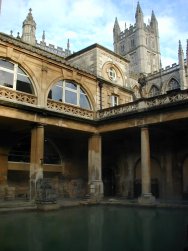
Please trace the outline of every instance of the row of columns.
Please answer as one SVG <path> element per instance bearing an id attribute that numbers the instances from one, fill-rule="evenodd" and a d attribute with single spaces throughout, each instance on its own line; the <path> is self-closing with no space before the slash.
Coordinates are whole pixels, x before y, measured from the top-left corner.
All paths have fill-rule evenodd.
<path id="1" fill-rule="evenodd" d="M 89 194 L 98 200 L 100 200 L 103 196 L 102 167 L 102 160 L 101 139 L 101 135 L 97 134 L 93 134 L 88 141 L 88 178 Z M 36 125 L 32 128 L 31 135 L 31 143 L 30 178 L 30 194 L 31 198 L 34 198 L 36 194 L 36 187 L 37 181 L 43 177 L 43 167 L 42 167 L 44 155 L 44 125 L 40 124 Z M 142 190 L 142 194 L 138 201 L 142 203 L 155 201 L 151 193 L 151 185 L 150 162 L 150 155 L 149 132 L 148 127 L 141 127 L 141 168 Z M 3 169 L 0 176 L 4 177 L 3 174 Z"/>
<path id="2" fill-rule="evenodd" d="M 88 179 L 89 191 L 90 195 L 100 200 L 103 196 L 102 168 L 102 161 L 101 136 L 98 134 L 94 134 L 89 138 L 88 145 Z M 36 185 L 37 180 L 43 178 L 43 168 L 42 168 L 44 149 L 44 125 L 37 125 L 32 129 L 31 138 L 31 150 L 30 173 L 30 179 L 31 197 L 35 191 Z M 151 193 L 151 183 L 150 160 L 150 153 L 149 132 L 148 127 L 141 127 L 141 168 L 142 190 L 142 194 L 138 201 L 142 203 L 155 201 Z"/>
<path id="3" fill-rule="evenodd" d="M 95 197 L 99 199 L 103 198 L 103 191 L 102 172 L 101 155 L 102 157 L 101 148 L 101 136 L 98 134 L 94 134 L 96 135 L 91 136 L 89 140 L 88 159 L 88 166 L 89 182 L 90 194 Z M 141 197 L 137 200 L 141 203 L 153 203 L 155 199 L 153 195 L 152 197 L 151 190 L 151 181 L 150 152 L 149 133 L 149 129 L 145 126 L 146 127 L 141 127 L 141 172 L 142 188 L 142 192 Z"/>

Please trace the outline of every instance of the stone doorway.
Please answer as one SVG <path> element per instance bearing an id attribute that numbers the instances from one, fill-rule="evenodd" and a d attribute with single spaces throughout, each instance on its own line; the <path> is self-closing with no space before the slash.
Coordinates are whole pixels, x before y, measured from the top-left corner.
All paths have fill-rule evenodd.
<path id="1" fill-rule="evenodd" d="M 107 197 L 111 196 L 115 196 L 116 189 L 115 188 L 115 179 L 114 170 L 111 168 L 104 168 L 102 171 L 102 176 L 104 188 L 104 196 L 108 196 Z"/>

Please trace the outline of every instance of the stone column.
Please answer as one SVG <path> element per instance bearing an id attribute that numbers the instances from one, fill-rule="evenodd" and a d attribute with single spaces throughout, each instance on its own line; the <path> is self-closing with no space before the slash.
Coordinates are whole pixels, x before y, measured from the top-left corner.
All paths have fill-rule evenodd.
<path id="1" fill-rule="evenodd" d="M 36 185 L 38 180 L 43 178 L 43 165 L 44 145 L 44 125 L 40 124 L 32 128 L 31 133 L 31 145 L 30 164 L 30 197 L 31 199 L 36 197 Z"/>
<path id="2" fill-rule="evenodd" d="M 166 194 L 165 198 L 168 199 L 172 199 L 173 197 L 173 182 L 172 167 L 173 163 L 172 162 L 172 151 L 167 151 L 166 156 L 166 185 L 165 183 L 166 187 Z"/>
<path id="3" fill-rule="evenodd" d="M 96 198 L 94 199 L 100 200 L 103 196 L 103 188 L 102 175 L 101 156 L 101 136 L 98 134 L 94 134 L 89 138 L 88 147 L 88 180 L 89 190 L 91 197 Z"/>
<path id="4" fill-rule="evenodd" d="M 8 164 L 8 152 L 6 148 L 0 148 L 0 185 L 7 185 L 7 180 Z"/>
<path id="5" fill-rule="evenodd" d="M 139 202 L 142 203 L 151 203 L 155 201 L 155 198 L 152 196 L 151 191 L 151 177 L 150 168 L 151 170 L 150 161 L 150 151 L 149 134 L 149 130 L 147 126 L 141 128 L 141 171 L 142 189 L 142 193 L 140 199 L 139 197 Z"/>
<path id="6" fill-rule="evenodd" d="M 7 185 L 7 181 L 8 165 L 8 150 L 5 148 L 1 147 L 0 150 L 0 200 L 5 198 L 6 194 Z"/>

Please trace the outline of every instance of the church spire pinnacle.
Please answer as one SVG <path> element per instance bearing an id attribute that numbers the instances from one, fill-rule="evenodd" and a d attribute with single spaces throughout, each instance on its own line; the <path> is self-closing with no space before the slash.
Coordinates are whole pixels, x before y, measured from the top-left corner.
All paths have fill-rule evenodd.
<path id="1" fill-rule="evenodd" d="M 184 69 L 184 53 L 182 47 L 181 41 L 179 39 L 179 46 L 178 53 L 178 57 L 179 61 L 180 69 Z"/>
<path id="2" fill-rule="evenodd" d="M 120 28 L 117 17 L 115 19 L 113 31 L 119 33 L 121 32 Z"/>
<path id="3" fill-rule="evenodd" d="M 35 30 L 36 32 L 36 24 L 33 18 L 32 14 L 32 10 L 30 7 L 29 12 L 26 18 L 23 23 L 22 30 L 22 39 L 21 37 L 22 41 L 23 41 L 30 44 L 35 45 L 36 43 Z"/>
<path id="4" fill-rule="evenodd" d="M 43 31 L 42 37 L 42 41 L 44 44 L 45 40 L 45 31 Z"/>
<path id="5" fill-rule="evenodd" d="M 67 50 L 70 50 L 70 42 L 68 37 L 67 44 Z"/>
<path id="6" fill-rule="evenodd" d="M 140 4 L 138 1 L 135 15 L 136 22 L 136 26 L 139 28 L 143 28 L 144 24 L 144 19 L 142 10 L 140 6 Z"/>
<path id="7" fill-rule="evenodd" d="M 181 41 L 179 39 L 179 46 L 178 53 L 180 56 L 183 52 Z"/>
<path id="8" fill-rule="evenodd" d="M 186 53 L 186 62 L 188 68 L 188 40 L 187 38 L 187 42 Z"/>
<path id="9" fill-rule="evenodd" d="M 186 79 L 185 74 L 184 59 L 184 53 L 182 47 L 180 39 L 179 42 L 179 47 L 178 52 L 179 66 L 179 70 L 180 78 L 181 88 L 183 89 L 187 89 Z"/>
<path id="10" fill-rule="evenodd" d="M 114 51 L 117 52 L 117 43 L 119 39 L 119 36 L 121 32 L 117 17 L 116 16 L 114 25 L 113 29 L 113 33 L 114 47 Z"/>
<path id="11" fill-rule="evenodd" d="M 153 10 L 152 11 L 150 25 L 152 29 L 156 32 L 157 35 L 158 33 L 158 23 Z"/>
<path id="12" fill-rule="evenodd" d="M 144 16 L 143 15 L 143 13 L 139 2 L 138 1 L 135 15 L 135 19 L 136 18 L 140 15 Z"/>

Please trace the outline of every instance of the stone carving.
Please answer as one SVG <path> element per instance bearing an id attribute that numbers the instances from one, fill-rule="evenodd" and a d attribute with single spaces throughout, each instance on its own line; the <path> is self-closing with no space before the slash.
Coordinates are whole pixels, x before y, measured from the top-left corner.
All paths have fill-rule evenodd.
<path id="1" fill-rule="evenodd" d="M 140 77 L 138 78 L 139 88 L 140 96 L 143 97 L 143 89 L 146 85 L 147 82 L 146 79 L 145 75 L 142 73 L 140 73 Z"/>

